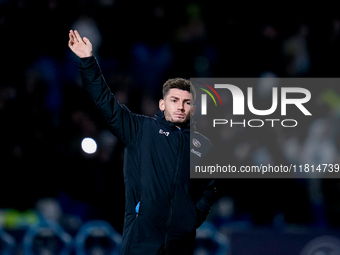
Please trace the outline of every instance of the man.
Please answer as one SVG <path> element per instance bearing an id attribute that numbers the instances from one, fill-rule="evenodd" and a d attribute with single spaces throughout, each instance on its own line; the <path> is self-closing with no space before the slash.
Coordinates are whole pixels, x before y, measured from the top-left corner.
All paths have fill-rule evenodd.
<path id="1" fill-rule="evenodd" d="M 125 144 L 124 172 L 125 194 L 126 198 L 122 250 L 122 254 L 152 255 L 157 254 L 193 254 L 195 240 L 196 228 L 200 226 L 208 214 L 213 201 L 213 182 L 207 183 L 208 181 L 198 183 L 190 179 L 190 150 L 192 146 L 190 142 L 190 116 L 195 110 L 193 103 L 195 99 L 195 91 L 190 81 L 180 78 L 168 80 L 163 86 L 163 98 L 159 102 L 160 111 L 153 117 L 144 116 L 131 113 L 125 106 L 120 104 L 107 86 L 98 64 L 92 53 L 92 45 L 86 37 L 82 39 L 77 31 L 71 30 L 69 34 L 69 47 L 80 59 L 79 68 L 83 83 L 89 94 L 108 122 L 111 130 Z M 211 146 L 209 140 L 198 133 L 192 132 L 196 145 L 199 141 L 202 156 L 209 151 Z"/>

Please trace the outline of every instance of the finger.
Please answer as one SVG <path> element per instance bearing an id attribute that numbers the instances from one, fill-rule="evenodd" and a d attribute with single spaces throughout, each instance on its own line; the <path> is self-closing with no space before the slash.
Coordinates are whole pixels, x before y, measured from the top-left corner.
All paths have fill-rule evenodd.
<path id="1" fill-rule="evenodd" d="M 73 46 L 74 42 L 70 39 L 68 43 L 68 46 L 71 48 Z"/>
<path id="2" fill-rule="evenodd" d="M 77 41 L 76 36 L 73 30 L 70 30 L 69 37 L 70 35 L 70 39 L 74 42 L 72 43 L 76 43 L 78 40 Z"/>
<path id="3" fill-rule="evenodd" d="M 69 38 L 70 38 L 68 42 L 68 46 L 71 48 L 73 45 L 74 47 L 75 41 L 73 34 L 70 32 L 69 34 Z"/>
<path id="4" fill-rule="evenodd" d="M 86 45 L 90 45 L 91 43 L 89 39 L 85 37 L 83 37 L 83 41 L 84 41 Z"/>
<path id="5" fill-rule="evenodd" d="M 73 43 L 72 34 L 70 30 L 69 33 L 69 37 L 68 46 L 71 47 Z"/>
<path id="6" fill-rule="evenodd" d="M 72 31 L 70 31 L 69 34 L 69 41 L 73 43 L 74 43 L 74 36 Z"/>
<path id="7" fill-rule="evenodd" d="M 70 30 L 69 35 L 69 45 L 73 46 L 75 44 L 75 40 L 72 32 Z"/>
<path id="8" fill-rule="evenodd" d="M 82 41 L 80 36 L 77 30 L 74 30 L 75 37 L 78 42 L 81 42 Z"/>
<path id="9" fill-rule="evenodd" d="M 75 33 L 75 31 L 72 31 L 72 36 L 75 43 L 78 42 L 79 42 L 79 41 Z"/>

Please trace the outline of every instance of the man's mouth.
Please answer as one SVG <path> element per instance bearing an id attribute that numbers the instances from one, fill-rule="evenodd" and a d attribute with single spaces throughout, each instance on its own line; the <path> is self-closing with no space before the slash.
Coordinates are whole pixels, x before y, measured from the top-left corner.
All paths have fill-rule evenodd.
<path id="1" fill-rule="evenodd" d="M 175 117 L 180 118 L 185 118 L 185 115 L 181 113 L 175 113 L 175 115 L 174 113 Z"/>

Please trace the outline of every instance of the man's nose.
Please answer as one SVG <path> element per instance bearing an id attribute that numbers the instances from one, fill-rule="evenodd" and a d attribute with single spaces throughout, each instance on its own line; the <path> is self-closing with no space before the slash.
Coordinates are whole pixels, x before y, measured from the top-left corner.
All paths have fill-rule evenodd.
<path id="1" fill-rule="evenodd" d="M 179 102 L 178 107 L 179 110 L 183 110 L 184 108 L 184 103 L 183 102 Z"/>

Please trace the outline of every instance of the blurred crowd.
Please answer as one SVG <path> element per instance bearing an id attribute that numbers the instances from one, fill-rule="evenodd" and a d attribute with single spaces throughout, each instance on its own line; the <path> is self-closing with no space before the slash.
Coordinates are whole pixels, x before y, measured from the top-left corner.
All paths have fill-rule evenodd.
<path id="1" fill-rule="evenodd" d="M 234 11 L 223 2 L 213 4 L 201 1 L 183 1 L 179 3 L 156 1 L 87 0 L 83 1 L 45 0 L 34 1 L 22 0 L 0 0 L 0 30 L 2 37 L 0 44 L 1 67 L 0 96 L 0 139 L 1 177 L 0 228 L 10 229 L 21 228 L 22 217 L 26 227 L 37 221 L 37 200 L 50 198 L 49 206 L 57 205 L 66 217 L 62 225 L 75 235 L 83 223 L 95 219 L 105 219 L 121 234 L 124 214 L 124 192 L 122 166 L 124 147 L 108 130 L 108 126 L 83 89 L 78 70 L 78 59 L 67 47 L 69 29 L 77 29 L 81 35 L 89 38 L 94 47 L 93 52 L 99 62 L 108 85 L 117 98 L 133 112 L 152 116 L 157 111 L 162 85 L 169 77 L 258 77 L 268 75 L 276 77 L 337 77 L 340 69 L 340 15 L 325 15 L 321 18 L 305 17 L 299 12 L 281 17 L 270 12 L 265 15 L 250 14 Z M 340 203 L 338 199 L 340 192 L 340 179 L 294 180 L 248 180 L 226 180 L 220 193 L 220 198 L 208 221 L 226 235 L 223 229 L 238 221 L 238 226 L 262 225 L 281 227 L 287 224 L 305 225 L 323 228 L 339 227 Z M 312 162 L 339 163 L 339 122 L 340 88 L 336 85 L 329 88 L 322 87 L 313 89 L 313 106 L 315 116 L 294 131 L 283 133 L 276 129 L 267 136 L 268 140 L 254 146 L 231 132 L 225 134 L 225 140 L 233 144 L 228 151 L 232 161 L 247 160 L 254 165 L 259 158 L 275 163 L 275 158 L 280 157 L 289 163 Z M 96 140 L 99 149 L 93 154 L 87 154 L 81 150 L 81 140 L 88 136 Z M 261 94 L 265 95 L 266 89 L 258 88 Z M 18 216 L 13 218 L 11 212 Z"/>

